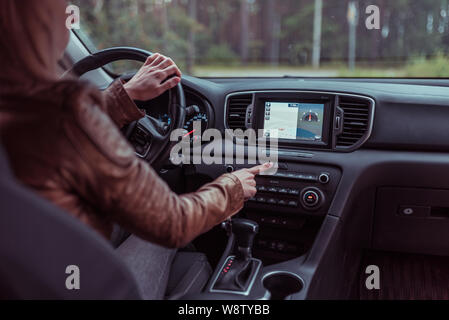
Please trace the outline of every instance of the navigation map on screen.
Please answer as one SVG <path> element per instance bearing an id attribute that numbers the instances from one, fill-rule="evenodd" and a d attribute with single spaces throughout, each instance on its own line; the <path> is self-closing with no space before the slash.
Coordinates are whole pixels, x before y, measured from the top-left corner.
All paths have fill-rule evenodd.
<path id="1" fill-rule="evenodd" d="M 264 129 L 264 135 L 267 137 L 282 139 L 313 141 L 322 141 L 324 110 L 324 104 L 308 103 L 276 102 L 265 102 Z"/>

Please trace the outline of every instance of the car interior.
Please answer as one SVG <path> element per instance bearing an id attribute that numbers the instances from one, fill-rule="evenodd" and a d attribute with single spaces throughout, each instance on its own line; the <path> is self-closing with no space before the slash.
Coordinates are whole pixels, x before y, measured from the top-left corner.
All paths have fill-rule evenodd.
<path id="1" fill-rule="evenodd" d="M 140 157 L 152 164 L 164 181 L 178 194 L 192 192 L 223 174 L 251 167 L 250 156 L 258 148 L 235 133 L 231 138 L 232 151 L 239 146 L 244 149 L 243 160 L 227 149 L 220 156 L 219 164 L 174 164 L 170 162 L 169 134 L 177 128 L 191 132 L 192 155 L 201 152 L 215 142 L 204 141 L 193 129 L 194 123 L 201 122 L 201 131 L 212 128 L 221 131 L 253 129 L 268 137 L 279 121 L 293 121 L 278 116 L 277 109 L 305 106 L 293 120 L 302 122 L 307 132 L 301 139 L 286 137 L 302 134 L 285 132 L 278 142 L 276 174 L 257 176 L 257 193 L 233 219 L 200 236 L 186 248 L 180 249 L 173 264 L 166 295 L 166 299 L 195 299 L 199 300 L 242 299 L 304 300 L 309 299 L 449 299 L 449 244 L 446 233 L 449 228 L 449 136 L 447 126 L 449 115 L 449 91 L 447 81 L 434 79 L 330 78 L 202 78 L 184 75 L 180 85 L 154 100 L 136 102 L 148 115 L 122 131 Z M 139 299 L 138 284 L 109 243 L 87 227 L 15 182 L 3 153 L 0 163 L 1 173 L 0 257 L 5 263 L 0 263 L 0 298 Z M 138 48 L 111 48 L 92 54 L 73 31 L 61 71 L 69 71 L 105 90 L 118 76 L 104 67 L 111 62 L 121 60 L 144 61 L 151 53 Z M 75 257 L 87 271 L 85 285 L 79 292 L 58 289 L 57 284 L 66 274 L 55 277 L 53 271 L 69 264 Z M 369 290 L 365 284 L 368 276 L 367 266 L 377 265 L 381 271 L 381 290 Z M 27 278 L 17 279 L 17 272 L 28 274 Z M 129 79 L 133 74 L 125 74 L 122 79 Z"/>

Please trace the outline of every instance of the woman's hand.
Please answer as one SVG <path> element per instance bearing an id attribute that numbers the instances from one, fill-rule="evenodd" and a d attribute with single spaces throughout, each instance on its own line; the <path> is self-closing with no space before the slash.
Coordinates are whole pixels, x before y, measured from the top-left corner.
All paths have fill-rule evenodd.
<path id="1" fill-rule="evenodd" d="M 145 101 L 153 99 L 157 97 L 166 91 L 176 86 L 181 80 L 181 71 L 173 61 L 173 60 L 160 54 L 156 53 L 150 56 L 142 67 L 131 80 L 124 85 L 124 87 L 131 99 L 136 100 Z"/>
<path id="2" fill-rule="evenodd" d="M 255 176 L 259 174 L 272 168 L 274 164 L 270 163 L 267 163 L 262 165 L 256 166 L 252 168 L 239 170 L 232 173 L 239 179 L 243 187 L 245 201 L 255 196 L 257 192 L 256 185 Z"/>

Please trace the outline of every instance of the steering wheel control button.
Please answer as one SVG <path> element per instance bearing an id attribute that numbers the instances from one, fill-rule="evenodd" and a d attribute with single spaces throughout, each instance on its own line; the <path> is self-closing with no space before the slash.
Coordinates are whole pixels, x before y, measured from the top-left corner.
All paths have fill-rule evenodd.
<path id="1" fill-rule="evenodd" d="M 325 184 L 329 183 L 330 182 L 330 178 L 329 174 L 325 173 L 322 173 L 319 177 L 318 179 L 320 183 Z"/>

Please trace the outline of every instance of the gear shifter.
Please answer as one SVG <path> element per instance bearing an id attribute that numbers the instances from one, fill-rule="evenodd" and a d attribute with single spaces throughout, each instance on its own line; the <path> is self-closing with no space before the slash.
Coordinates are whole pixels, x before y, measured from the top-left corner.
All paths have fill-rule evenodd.
<path id="1" fill-rule="evenodd" d="M 249 261 L 252 257 L 252 249 L 255 237 L 258 232 L 259 228 L 258 224 L 254 221 L 243 219 L 236 219 L 232 221 L 232 232 L 235 236 L 237 255 L 236 260 Z"/>
<path id="2" fill-rule="evenodd" d="M 226 226 L 228 233 L 233 233 L 235 241 L 234 250 L 235 256 L 231 256 L 227 258 L 223 267 L 219 274 L 212 290 L 215 291 L 237 292 L 244 293 L 251 288 L 249 288 L 259 269 L 261 264 L 260 260 L 252 258 L 252 250 L 254 239 L 259 229 L 259 227 L 257 223 L 253 221 L 244 219 L 232 219 Z"/>

